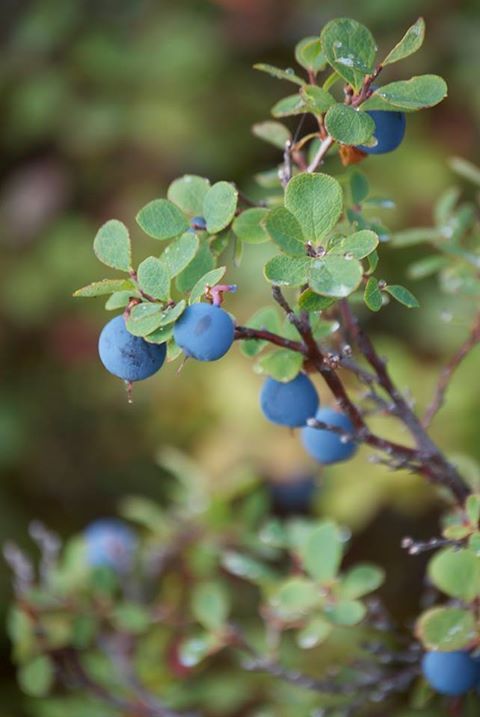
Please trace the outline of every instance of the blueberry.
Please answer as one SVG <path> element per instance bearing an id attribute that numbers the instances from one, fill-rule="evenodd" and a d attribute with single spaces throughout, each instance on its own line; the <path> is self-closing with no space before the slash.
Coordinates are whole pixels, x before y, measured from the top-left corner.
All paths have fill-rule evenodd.
<path id="1" fill-rule="evenodd" d="M 376 145 L 371 147 L 362 145 L 357 148 L 368 154 L 381 154 L 390 152 L 396 149 L 401 143 L 405 135 L 406 123 L 406 117 L 403 112 L 391 111 L 369 111 L 366 113 L 371 116 L 375 123 L 376 128 L 374 134 L 377 141 Z"/>
<path id="2" fill-rule="evenodd" d="M 201 361 L 213 361 L 222 357 L 229 349 L 233 343 L 235 327 L 232 318 L 221 307 L 205 303 L 196 303 L 188 307 L 175 324 L 173 333 L 175 341 L 182 349 L 186 355 Z"/>
<path id="3" fill-rule="evenodd" d="M 126 381 L 137 381 L 145 379 L 157 372 L 163 364 L 166 356 L 166 344 L 157 345 L 146 342 L 143 338 L 134 336 L 128 332 L 123 316 L 117 316 L 106 324 L 100 335 L 98 348 L 101 361 L 107 370 L 114 375 Z"/>
<path id="4" fill-rule="evenodd" d="M 450 652 L 427 652 L 422 658 L 422 668 L 423 674 L 430 686 L 440 694 L 452 696 L 458 696 L 466 693 L 478 683 L 480 676 L 479 664 L 466 652 L 458 651 Z"/>
<path id="5" fill-rule="evenodd" d="M 306 450 L 314 459 L 323 464 L 329 464 L 347 460 L 356 452 L 357 448 L 356 444 L 352 441 L 343 439 L 340 434 L 332 431 L 319 429 L 308 426 L 302 429 L 302 441 Z M 341 428 L 347 433 L 353 433 L 354 429 L 353 425 L 349 418 L 344 414 L 329 408 L 320 408 L 317 412 L 315 417 L 319 420 L 327 424 Z"/>
<path id="6" fill-rule="evenodd" d="M 137 542 L 135 534 L 123 521 L 116 519 L 100 519 L 93 522 L 86 528 L 84 533 L 86 542 L 88 563 L 93 567 L 108 566 L 120 572 L 128 570 L 132 564 Z"/>
<path id="7" fill-rule="evenodd" d="M 201 230 L 206 230 L 207 226 L 206 219 L 202 216 L 194 216 L 191 220 L 191 221 L 190 225 L 192 229 Z"/>
<path id="8" fill-rule="evenodd" d="M 292 476 L 288 481 L 282 482 L 271 482 L 269 485 L 269 490 L 274 507 L 283 513 L 290 514 L 304 513 L 309 511 L 313 497 L 316 491 L 316 484 L 314 479 L 310 476 L 300 476 Z"/>
<path id="9" fill-rule="evenodd" d="M 291 381 L 284 383 L 271 378 L 267 378 L 261 390 L 260 401 L 261 408 L 266 418 L 274 423 L 291 427 L 298 427 L 305 426 L 307 419 L 314 416 L 319 404 L 319 399 L 315 387 L 309 378 L 305 374 L 301 373 Z"/>

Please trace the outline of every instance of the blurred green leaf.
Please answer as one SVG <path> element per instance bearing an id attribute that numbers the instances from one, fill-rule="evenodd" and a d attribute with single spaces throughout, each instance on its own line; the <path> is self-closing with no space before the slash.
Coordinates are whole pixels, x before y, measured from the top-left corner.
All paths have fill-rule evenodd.
<path id="1" fill-rule="evenodd" d="M 136 218 L 137 222 L 146 234 L 156 239 L 163 240 L 169 239 L 177 236 L 183 233 L 188 227 L 188 223 L 184 215 L 178 207 L 170 201 L 166 199 L 158 199 L 152 201 L 140 210 Z"/>
<path id="2" fill-rule="evenodd" d="M 183 211 L 188 217 L 198 216 L 202 216 L 204 198 L 210 187 L 210 183 L 208 179 L 194 175 L 184 175 L 171 183 L 168 189 L 167 194 L 168 199 Z"/>
<path id="3" fill-rule="evenodd" d="M 455 607 L 438 607 L 425 612 L 418 621 L 416 630 L 422 642 L 426 648 L 432 650 L 449 651 L 460 650 L 466 647 L 478 637 L 478 633 L 474 616 L 470 611 Z"/>
<path id="4" fill-rule="evenodd" d="M 276 575 L 271 568 L 251 557 L 232 550 L 227 550 L 222 557 L 222 565 L 228 572 L 238 577 L 243 578 L 251 582 L 260 584 L 271 581 Z"/>
<path id="5" fill-rule="evenodd" d="M 277 616 L 284 620 L 297 620 L 302 617 L 309 614 L 310 611 L 318 605 L 320 598 L 318 587 L 312 581 L 302 577 L 292 577 L 281 583 L 278 587 L 270 596 L 269 602 L 274 609 Z"/>
<path id="6" fill-rule="evenodd" d="M 232 228 L 235 233 L 241 241 L 251 244 L 258 244 L 263 243 L 269 240 L 269 236 L 264 226 L 264 221 L 268 213 L 268 209 L 264 208 L 251 208 L 244 211 L 234 220 Z"/>
<path id="7" fill-rule="evenodd" d="M 352 196 L 352 200 L 353 204 L 361 204 L 367 197 L 369 193 L 369 186 L 368 181 L 364 174 L 357 170 L 353 170 L 350 176 L 350 187 Z"/>
<path id="8" fill-rule="evenodd" d="M 151 256 L 141 262 L 138 268 L 137 276 L 139 285 L 142 291 L 155 299 L 166 300 L 169 298 L 170 290 L 170 276 L 167 266 L 160 260 L 155 257 Z"/>
<path id="9" fill-rule="evenodd" d="M 341 597 L 353 600 L 360 598 L 378 589 L 382 584 L 385 578 L 385 574 L 383 570 L 375 565 L 365 563 L 363 564 L 358 564 L 353 567 L 342 576 L 339 587 Z"/>
<path id="10" fill-rule="evenodd" d="M 179 657 L 182 664 L 187 667 L 194 667 L 204 660 L 217 646 L 216 638 L 212 635 L 207 633 L 199 633 L 199 634 L 184 641 L 180 646 Z"/>
<path id="11" fill-rule="evenodd" d="M 320 583 L 328 583 L 335 579 L 342 559 L 343 549 L 342 537 L 338 526 L 332 521 L 327 520 L 319 522 L 315 528 L 308 534 L 306 540 L 300 547 L 299 552 L 305 569 L 312 578 Z"/>
<path id="12" fill-rule="evenodd" d="M 340 216 L 343 206 L 343 196 L 341 187 L 337 180 L 328 175 L 319 173 L 313 174 L 302 173 L 292 178 L 287 186 L 285 194 L 285 206 L 296 218 L 302 229 L 305 239 L 315 242 L 320 241 L 336 224 Z"/>
<path id="13" fill-rule="evenodd" d="M 131 246 L 130 239 L 127 227 L 121 222 L 117 220 L 108 220 L 98 231 L 94 240 L 94 252 L 98 259 L 107 266 L 124 271 L 129 271 L 131 266 Z"/>
<path id="14" fill-rule="evenodd" d="M 441 255 L 431 255 L 423 258 L 411 264 L 410 265 L 407 270 L 407 276 L 412 279 L 415 280 L 423 279 L 436 273 L 447 266 L 449 265 L 449 260 L 445 257 Z"/>
<path id="15" fill-rule="evenodd" d="M 443 78 L 436 75 L 420 75 L 405 81 L 393 82 L 375 90 L 371 97 L 362 104 L 362 110 L 397 110 L 409 112 L 435 106 L 447 96 L 447 86 Z"/>
<path id="16" fill-rule="evenodd" d="M 169 244 L 163 253 L 161 259 L 167 265 L 168 273 L 171 278 L 175 277 L 185 269 L 193 259 L 199 247 L 199 239 L 193 232 L 186 232 Z"/>
<path id="17" fill-rule="evenodd" d="M 266 373 L 277 381 L 286 382 L 293 380 L 301 370 L 303 362 L 303 355 L 297 352 L 287 349 L 278 349 L 261 356 L 255 366 L 255 370 L 260 373 Z"/>
<path id="18" fill-rule="evenodd" d="M 203 207 L 203 214 L 207 223 L 207 228 L 210 233 L 216 233 L 220 231 L 230 224 L 234 217 L 236 212 L 238 197 L 238 192 L 231 183 L 224 181 L 220 181 L 215 184 L 209 189 L 204 198 Z"/>
<path id="19" fill-rule="evenodd" d="M 325 117 L 325 125 L 329 135 L 342 144 L 351 145 L 356 145 L 363 144 L 371 138 L 375 129 L 375 121 L 366 113 L 343 104 L 338 103 L 330 107 Z"/>
<path id="20" fill-rule="evenodd" d="M 459 157 L 452 157 L 449 162 L 449 164 L 453 171 L 463 178 L 468 180 L 479 186 L 480 186 L 480 169 L 475 165 L 466 159 Z"/>
<path id="21" fill-rule="evenodd" d="M 458 598 L 470 602 L 480 595 L 480 558 L 471 549 L 462 549 L 448 548 L 437 553 L 431 560 L 428 566 L 428 574 L 433 584 L 439 589 L 451 597 Z"/>
<path id="22" fill-rule="evenodd" d="M 309 110 L 303 98 L 300 94 L 294 94 L 286 97 L 280 100 L 272 107 L 271 112 L 272 115 L 277 118 L 292 116 L 305 113 Z"/>
<path id="23" fill-rule="evenodd" d="M 294 83 L 301 86 L 305 85 L 305 81 L 297 75 L 295 74 L 294 70 L 290 68 L 284 69 L 279 68 L 269 64 L 262 63 L 258 63 L 253 65 L 254 69 L 264 72 L 277 79 L 286 80 Z"/>
<path id="24" fill-rule="evenodd" d="M 314 617 L 297 633 L 296 640 L 299 647 L 303 649 L 312 649 L 326 640 L 332 632 L 332 624 L 319 617 Z"/>
<path id="25" fill-rule="evenodd" d="M 125 632 L 134 635 L 145 633 L 151 627 L 152 621 L 151 616 L 147 607 L 133 602 L 125 602 L 116 605 L 112 613 L 111 619 L 116 629 L 121 632 Z"/>
<path id="26" fill-rule="evenodd" d="M 423 43 L 425 34 L 425 21 L 421 16 L 407 31 L 401 40 L 397 44 L 388 54 L 381 64 L 384 66 L 394 63 L 407 57 L 419 50 Z"/>
<path id="27" fill-rule="evenodd" d="M 362 602 L 355 600 L 342 600 L 336 603 L 325 606 L 325 614 L 331 622 L 337 625 L 352 626 L 357 624 L 362 621 L 366 614 L 366 608 Z"/>
<path id="28" fill-rule="evenodd" d="M 327 63 L 325 55 L 322 50 L 320 39 L 319 37 L 307 37 L 298 42 L 295 48 L 295 58 L 299 65 L 308 71 L 315 73 L 324 70 Z"/>
<path id="29" fill-rule="evenodd" d="M 286 126 L 279 122 L 271 120 L 270 120 L 254 124 L 252 127 L 252 131 L 255 136 L 265 141 L 282 150 L 284 150 L 286 142 L 291 139 L 291 132 Z"/>
<path id="30" fill-rule="evenodd" d="M 473 495 L 468 496 L 466 503 L 466 513 L 470 522 L 473 526 L 477 526 L 480 520 L 480 495 Z"/>
<path id="31" fill-rule="evenodd" d="M 202 626 L 207 630 L 218 631 L 224 626 L 228 617 L 229 609 L 229 596 L 223 584 L 217 581 L 210 581 L 196 584 L 193 589 L 192 596 L 192 610 L 195 617 Z"/>
<path id="32" fill-rule="evenodd" d="M 18 671 L 18 680 L 22 691 L 31 696 L 40 697 L 47 695 L 51 688 L 54 680 L 54 670 L 53 665 L 49 657 L 41 655 L 24 664 Z"/>
<path id="33" fill-rule="evenodd" d="M 373 36 L 367 28 L 356 21 L 348 18 L 341 18 L 330 21 L 323 29 L 320 36 L 322 48 L 331 67 L 347 82 L 357 91 L 361 88 L 365 76 L 371 73 L 374 68 L 375 57 L 377 48 Z"/>
<path id="34" fill-rule="evenodd" d="M 262 330 L 263 329 L 276 333 L 280 333 L 280 323 L 277 311 L 272 305 L 258 309 L 254 314 L 245 324 L 246 327 Z M 269 342 L 253 339 L 241 341 L 241 350 L 244 355 L 248 357 L 256 356 Z"/>

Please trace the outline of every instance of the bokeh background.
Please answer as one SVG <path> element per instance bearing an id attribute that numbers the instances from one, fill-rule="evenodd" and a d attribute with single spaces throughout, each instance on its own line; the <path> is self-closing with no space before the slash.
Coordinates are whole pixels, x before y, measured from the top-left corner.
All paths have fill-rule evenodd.
<path id="1" fill-rule="evenodd" d="M 90 248 L 97 226 L 114 216 L 130 225 L 140 256 L 156 249 L 136 231 L 132 219 L 143 204 L 161 194 L 172 179 L 186 172 L 234 181 L 254 195 L 253 174 L 278 162 L 276 152 L 250 135 L 251 124 L 266 118 L 272 104 L 289 88 L 250 69 L 257 60 L 285 66 L 292 65 L 292 46 L 303 36 L 316 33 L 333 16 L 350 15 L 370 26 L 382 48 L 390 48 L 420 13 L 427 18 L 427 42 L 419 54 L 390 70 L 390 78 L 428 72 L 443 74 L 449 83 L 449 100 L 433 110 L 409 118 L 407 141 L 394 155 L 371 159 L 363 165 L 376 193 L 396 198 L 397 207 L 382 218 L 392 229 L 428 223 L 436 196 L 456 181 L 446 163 L 453 153 L 479 161 L 480 83 L 479 6 L 477 0 L 174 0 L 2 0 L 0 7 L 1 188 L 0 193 L 0 536 L 28 546 L 27 525 L 35 516 L 66 536 L 97 516 L 113 513 L 121 495 L 137 493 L 161 500 L 169 478 L 155 458 L 162 447 L 172 445 L 190 454 L 220 484 L 241 469 L 278 480 L 306 471 L 318 476 L 317 511 L 334 515 L 354 529 L 353 555 L 388 563 L 391 571 L 385 594 L 391 608 L 402 619 L 414 613 L 423 563 L 403 557 L 398 545 L 402 534 L 432 535 L 439 505 L 415 479 L 369 465 L 365 449 L 353 463 L 320 474 L 300 450 L 299 441 L 266 424 L 257 408 L 260 380 L 237 347 L 218 365 L 187 365 L 179 376 L 173 364 L 145 385 L 136 387 L 134 406 L 128 405 L 121 383 L 104 372 L 97 358 L 95 341 L 106 318 L 101 300 L 71 299 L 72 290 L 104 275 Z M 439 365 L 469 328 L 461 307 L 453 313 L 432 282 L 415 289 L 423 300 L 420 312 L 388 310 L 369 322 L 402 387 L 409 387 L 422 406 L 429 397 Z M 472 355 L 461 368 L 433 432 L 448 452 L 480 458 L 478 422 L 478 356 Z M 262 280 L 263 248 L 250 246 L 239 269 L 232 270 L 227 279 L 240 285 L 239 295 L 228 306 L 243 323 L 269 296 Z M 0 717 L 27 715 L 9 666 L 9 644 L 0 629 Z M 409 257 L 399 252 L 385 252 L 384 275 L 400 278 Z M 9 600 L 9 577 L 5 567 L 0 568 L 0 622 Z"/>

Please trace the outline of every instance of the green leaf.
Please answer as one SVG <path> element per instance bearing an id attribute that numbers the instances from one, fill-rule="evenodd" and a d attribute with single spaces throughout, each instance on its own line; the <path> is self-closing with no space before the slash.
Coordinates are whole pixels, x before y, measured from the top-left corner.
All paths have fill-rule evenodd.
<path id="1" fill-rule="evenodd" d="M 193 667 L 197 665 L 210 654 L 215 651 L 218 646 L 216 638 L 214 635 L 207 633 L 202 633 L 186 640 L 180 645 L 179 656 L 180 662 L 187 667 Z"/>
<path id="2" fill-rule="evenodd" d="M 186 268 L 193 259 L 199 247 L 199 239 L 193 232 L 186 232 L 169 244 L 162 255 L 162 260 L 166 265 L 170 277 L 173 278 Z"/>
<path id="3" fill-rule="evenodd" d="M 8 635 L 13 644 L 14 656 L 14 660 L 24 662 L 35 654 L 37 638 L 35 632 L 35 622 L 27 613 L 16 607 L 9 609 L 6 626 Z"/>
<path id="4" fill-rule="evenodd" d="M 252 66 L 255 69 L 264 72 L 277 79 L 286 80 L 294 83 L 301 86 L 305 85 L 305 81 L 296 74 L 292 68 L 282 69 L 272 65 L 263 63 L 258 63 Z"/>
<path id="5" fill-rule="evenodd" d="M 32 697 L 43 697 L 47 695 L 51 688 L 54 680 L 54 667 L 49 657 L 41 655 L 22 665 L 18 672 L 18 679 L 21 690 Z"/>
<path id="6" fill-rule="evenodd" d="M 300 555 L 305 569 L 312 578 L 320 583 L 328 583 L 335 579 L 342 559 L 343 545 L 341 534 L 339 528 L 333 521 L 326 520 L 318 523 L 314 530 L 310 532 L 304 544 L 300 546 Z"/>
<path id="7" fill-rule="evenodd" d="M 209 190 L 205 196 L 203 204 L 203 214 L 207 223 L 207 228 L 210 233 L 217 233 L 229 225 L 234 217 L 236 212 L 238 197 L 238 192 L 231 183 L 224 181 L 220 181 L 213 185 Z"/>
<path id="8" fill-rule="evenodd" d="M 428 574 L 431 580 L 436 587 L 451 597 L 458 598 L 469 602 L 480 596 L 480 559 L 471 549 L 460 549 L 448 548 L 437 553 L 431 560 L 428 567 Z"/>
<path id="9" fill-rule="evenodd" d="M 359 261 L 355 259 L 350 259 L 340 255 L 329 254 L 322 258 L 314 259 L 311 264 L 310 269 L 309 285 L 317 294 L 339 298 L 343 298 L 349 295 L 359 287 L 363 274 L 363 268 Z"/>
<path id="10" fill-rule="evenodd" d="M 308 312 L 315 312 L 322 311 L 333 305 L 334 299 L 328 297 L 324 297 L 317 294 L 310 289 L 306 289 L 299 297 L 299 307 Z"/>
<path id="11" fill-rule="evenodd" d="M 477 527 L 480 520 L 480 495 L 476 494 L 471 494 L 473 495 L 468 496 L 465 507 L 468 519 L 472 526 Z"/>
<path id="12" fill-rule="evenodd" d="M 127 227 L 121 222 L 117 220 L 109 220 L 99 229 L 95 237 L 93 246 L 95 255 L 104 264 L 112 268 L 124 271 L 129 271 L 131 267 L 131 246 L 129 234 Z"/>
<path id="13" fill-rule="evenodd" d="M 319 591 L 314 582 L 302 577 L 293 577 L 280 584 L 279 588 L 271 595 L 269 601 L 277 616 L 281 619 L 288 621 L 297 620 L 306 615 L 317 606 L 320 598 Z"/>
<path id="14" fill-rule="evenodd" d="M 376 233 L 370 230 L 361 230 L 342 239 L 331 248 L 329 247 L 329 254 L 339 254 L 348 255 L 353 258 L 359 260 L 365 258 L 375 250 L 379 243 L 378 237 Z"/>
<path id="15" fill-rule="evenodd" d="M 392 237 L 392 245 L 396 248 L 404 248 L 427 242 L 435 241 L 441 238 L 441 235 L 438 229 L 426 227 L 419 227 L 410 229 L 395 233 Z"/>
<path id="16" fill-rule="evenodd" d="M 449 161 L 449 165 L 453 171 L 465 179 L 472 182 L 480 187 L 480 170 L 477 166 L 465 159 L 460 157 L 452 157 Z"/>
<path id="17" fill-rule="evenodd" d="M 303 363 L 303 358 L 300 353 L 287 349 L 279 349 L 262 356 L 255 366 L 255 372 L 266 374 L 278 381 L 285 382 L 293 380 L 301 370 Z"/>
<path id="18" fill-rule="evenodd" d="M 273 306 L 268 306 L 258 310 L 249 320 L 245 325 L 251 328 L 268 330 L 277 334 L 280 330 L 280 323 L 277 312 Z M 241 341 L 241 352 L 248 357 L 252 357 L 258 354 L 269 342 L 253 339 Z"/>
<path id="19" fill-rule="evenodd" d="M 356 21 L 348 18 L 341 18 L 330 21 L 323 29 L 320 37 L 323 50 L 331 67 L 347 82 L 357 91 L 361 88 L 365 76 L 371 73 L 374 69 L 375 57 L 377 48 L 373 36 L 367 28 Z"/>
<path id="20" fill-rule="evenodd" d="M 140 210 L 136 218 L 137 222 L 146 234 L 156 239 L 163 240 L 169 239 L 177 236 L 183 233 L 188 227 L 188 223 L 184 215 L 178 207 L 170 201 L 166 199 L 158 199 L 152 201 Z"/>
<path id="21" fill-rule="evenodd" d="M 132 335 L 144 337 L 150 334 L 160 327 L 174 322 L 181 314 L 185 308 L 186 304 L 183 300 L 175 305 L 164 309 L 158 304 L 142 303 L 134 306 L 126 320 L 126 325 L 127 329 Z"/>
<path id="22" fill-rule="evenodd" d="M 352 196 L 352 200 L 353 204 L 361 204 L 367 197 L 369 193 L 369 186 L 368 181 L 364 174 L 357 170 L 353 170 L 350 176 L 350 187 Z"/>
<path id="23" fill-rule="evenodd" d="M 310 266 L 312 260 L 308 257 L 291 257 L 283 255 L 278 255 L 269 260 L 264 268 L 264 273 L 267 280 L 276 285 L 281 286 L 300 286 L 306 283 L 308 279 Z"/>
<path id="24" fill-rule="evenodd" d="M 275 573 L 267 566 L 259 561 L 246 555 L 234 551 L 228 550 L 222 555 L 222 565 L 229 573 L 249 581 L 255 584 L 269 583 L 275 577 Z"/>
<path id="25" fill-rule="evenodd" d="M 266 229 L 272 239 L 283 253 L 293 256 L 306 256 L 304 237 L 301 226 L 295 216 L 284 207 L 277 207 L 269 212 L 265 223 Z"/>
<path id="26" fill-rule="evenodd" d="M 167 194 L 168 199 L 176 205 L 189 217 L 202 215 L 204 198 L 210 187 L 210 183 L 208 179 L 194 175 L 184 175 L 171 183 L 168 189 Z"/>
<path id="27" fill-rule="evenodd" d="M 222 266 L 207 272 L 207 273 L 200 277 L 193 287 L 190 293 L 189 302 L 191 304 L 198 302 L 204 296 L 206 288 L 214 286 L 220 282 L 226 271 L 226 267 Z"/>
<path id="28" fill-rule="evenodd" d="M 129 291 L 121 291 L 113 293 L 105 303 L 105 309 L 110 311 L 119 309 L 127 306 L 131 298 L 141 298 L 140 292 L 136 289 Z"/>
<path id="29" fill-rule="evenodd" d="M 417 623 L 416 631 L 426 649 L 432 650 L 449 651 L 460 650 L 466 647 L 478 637 L 474 615 L 470 611 L 454 607 L 436 607 L 423 614 Z"/>
<path id="30" fill-rule="evenodd" d="M 137 275 L 138 283 L 143 292 L 156 299 L 165 300 L 169 298 L 170 288 L 170 277 L 168 269 L 163 262 L 155 257 L 152 256 L 147 258 L 139 265 Z"/>
<path id="31" fill-rule="evenodd" d="M 375 122 L 367 113 L 357 110 L 352 107 L 340 103 L 332 106 L 328 111 L 325 117 L 325 125 L 329 135 L 342 144 L 351 145 L 356 145 L 363 144 L 371 138 L 375 129 Z"/>
<path id="32" fill-rule="evenodd" d="M 151 615 L 146 607 L 137 603 L 129 602 L 124 602 L 116 605 L 112 613 L 112 620 L 113 624 L 117 630 L 135 635 L 144 633 L 151 627 L 152 621 Z"/>
<path id="33" fill-rule="evenodd" d="M 406 288 L 400 285 L 387 285 L 384 290 L 400 303 L 409 308 L 419 308 L 419 303 L 415 296 Z"/>
<path id="34" fill-rule="evenodd" d="M 449 265 L 450 261 L 447 257 L 440 255 L 431 255 L 423 258 L 411 264 L 407 270 L 407 276 L 414 280 L 422 279 L 437 273 L 442 269 Z"/>
<path id="35" fill-rule="evenodd" d="M 333 623 L 337 625 L 350 626 L 356 625 L 365 617 L 366 611 L 366 607 L 362 602 L 354 600 L 343 600 L 325 607 L 325 616 Z"/>
<path id="36" fill-rule="evenodd" d="M 303 649 L 311 649 L 323 642 L 328 638 L 332 631 L 332 624 L 323 619 L 318 617 L 314 617 L 297 633 L 296 640 L 299 647 Z"/>
<path id="37" fill-rule="evenodd" d="M 264 122 L 253 124 L 252 131 L 255 136 L 265 141 L 282 150 L 285 148 L 285 143 L 291 139 L 291 132 L 286 126 L 279 122 L 273 120 L 264 121 Z"/>
<path id="38" fill-rule="evenodd" d="M 271 112 L 273 116 L 278 118 L 301 114 L 309 111 L 309 110 L 302 96 L 297 94 L 286 97 L 280 100 L 272 107 Z"/>
<path id="39" fill-rule="evenodd" d="M 228 617 L 229 609 L 229 601 L 228 594 L 223 585 L 219 582 L 210 581 L 206 582 L 198 583 L 194 586 L 192 596 L 192 612 L 199 623 L 207 630 L 216 631 L 220 630 L 225 624 Z"/>
<path id="40" fill-rule="evenodd" d="M 381 65 L 385 66 L 394 63 L 407 57 L 419 50 L 423 43 L 425 34 L 425 22 L 421 16 L 407 31 L 398 44 L 394 47 L 383 61 Z"/>
<path id="41" fill-rule="evenodd" d="M 381 292 L 379 288 L 378 281 L 375 277 L 371 276 L 368 280 L 365 287 L 364 296 L 364 301 L 367 307 L 372 311 L 376 312 L 381 309 L 383 304 Z"/>
<path id="42" fill-rule="evenodd" d="M 178 290 L 183 293 L 190 292 L 196 284 L 206 273 L 211 271 L 215 265 L 215 260 L 211 252 L 207 240 L 199 238 L 199 248 L 194 258 L 182 272 L 176 277 L 176 286 Z"/>
<path id="43" fill-rule="evenodd" d="M 338 181 L 329 175 L 318 173 L 313 174 L 303 173 L 291 179 L 287 186 L 285 194 L 285 206 L 296 218 L 302 228 L 305 239 L 315 242 L 320 241 L 336 224 L 342 211 L 343 203 L 343 196 L 341 187 Z"/>
<path id="44" fill-rule="evenodd" d="M 156 344 L 160 344 L 168 342 L 171 338 L 173 334 L 174 325 L 172 323 L 165 326 L 161 326 L 150 333 L 143 338 L 149 343 Z"/>
<path id="45" fill-rule="evenodd" d="M 73 295 L 75 297 L 87 298 L 105 295 L 119 291 L 135 290 L 134 284 L 129 280 L 119 280 L 105 279 L 100 281 L 94 282 L 75 291 Z"/>
<path id="46" fill-rule="evenodd" d="M 319 37 L 307 37 L 298 42 L 295 48 L 295 58 L 299 65 L 308 71 L 315 73 L 324 70 L 327 63 L 325 55 L 322 50 L 320 39 Z"/>
<path id="47" fill-rule="evenodd" d="M 234 232 L 241 241 L 251 244 L 256 244 L 263 243 L 269 240 L 269 236 L 264 226 L 264 222 L 265 218 L 268 214 L 268 209 L 264 208 L 251 208 L 242 212 L 234 221 L 232 227 Z"/>
<path id="48" fill-rule="evenodd" d="M 355 600 L 374 591 L 380 587 L 384 581 L 385 575 L 384 571 L 380 568 L 371 564 L 366 563 L 364 564 L 358 564 L 352 568 L 342 577 L 339 588 L 340 595 L 344 598 Z"/>
<path id="49" fill-rule="evenodd" d="M 306 85 L 300 92 L 300 93 L 308 107 L 309 111 L 315 114 L 323 114 L 337 103 L 335 99 L 329 92 L 322 88 L 314 85 Z"/>
<path id="50" fill-rule="evenodd" d="M 443 78 L 435 75 L 420 75 L 405 81 L 393 82 L 377 89 L 362 105 L 363 110 L 399 110 L 407 112 L 414 111 L 434 106 L 441 102 L 447 96 L 447 86 Z"/>

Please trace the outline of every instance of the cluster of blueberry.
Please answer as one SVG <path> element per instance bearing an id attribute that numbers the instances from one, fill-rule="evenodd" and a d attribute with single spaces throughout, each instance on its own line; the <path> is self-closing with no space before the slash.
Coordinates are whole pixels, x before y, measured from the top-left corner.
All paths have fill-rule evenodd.
<path id="1" fill-rule="evenodd" d="M 423 674 L 426 680 L 435 691 L 441 694 L 455 697 L 465 694 L 476 687 L 480 691 L 480 656 L 476 657 L 465 651 L 452 651 L 450 652 L 428 652 L 423 656 L 422 665 Z"/>

